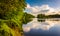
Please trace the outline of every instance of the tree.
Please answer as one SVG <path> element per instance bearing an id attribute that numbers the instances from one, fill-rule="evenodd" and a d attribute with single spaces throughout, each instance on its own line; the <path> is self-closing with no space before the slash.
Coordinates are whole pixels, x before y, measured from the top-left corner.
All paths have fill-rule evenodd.
<path id="1" fill-rule="evenodd" d="M 45 18 L 45 15 L 43 14 L 39 14 L 38 13 L 37 18 L 41 19 Z"/>
<path id="2" fill-rule="evenodd" d="M 23 36 L 21 35 L 22 25 L 22 20 L 21 20 L 24 14 L 24 12 L 23 12 L 26 6 L 26 4 L 25 0 L 0 0 L 0 36 Z M 4 32 L 1 32 L 2 31 Z M 16 34 L 16 32 L 17 32 L 17 33 Z M 3 33 L 3 34 L 2 35 L 2 33 Z"/>
<path id="3" fill-rule="evenodd" d="M 32 15 L 25 12 L 22 20 L 23 20 L 23 24 L 27 24 L 29 22 L 33 20 L 33 18 L 34 18 L 36 17 Z"/>
<path id="4" fill-rule="evenodd" d="M 26 5 L 25 0 L 0 0 L 0 14 L 1 16 L 0 17 L 3 19 L 9 19 L 14 18 L 19 15 L 21 14 L 19 13 L 22 13 L 26 6 L 25 3 Z"/>

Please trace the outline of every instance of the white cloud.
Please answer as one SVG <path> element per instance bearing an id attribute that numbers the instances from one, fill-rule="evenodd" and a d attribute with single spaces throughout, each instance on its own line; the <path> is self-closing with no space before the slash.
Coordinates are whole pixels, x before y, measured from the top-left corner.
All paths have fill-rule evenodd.
<path id="1" fill-rule="evenodd" d="M 37 6 L 31 7 L 28 3 L 26 9 L 31 11 L 33 13 L 34 12 L 38 12 L 38 7 L 35 7 Z"/>
<path id="2" fill-rule="evenodd" d="M 36 18 L 34 19 L 32 19 L 34 20 L 25 25 L 23 25 L 23 30 L 26 32 L 28 32 L 32 29 L 37 29 L 35 30 L 39 29 L 48 30 L 56 24 L 60 23 L 60 20 L 59 22 L 55 21 L 46 21 L 43 23 L 38 22 Z M 60 9 L 55 9 L 51 7 L 48 5 L 36 6 L 31 7 L 28 3 L 26 9 L 32 12 L 27 12 L 36 16 L 37 14 L 44 13 L 47 15 L 58 14 L 60 14 L 59 10 L 60 12 Z"/>
<path id="3" fill-rule="evenodd" d="M 31 8 L 31 7 L 28 3 L 26 8 Z"/>
<path id="4" fill-rule="evenodd" d="M 25 32 L 29 32 L 31 29 L 31 27 L 27 26 L 25 27 L 23 27 L 23 29 Z"/>
<path id="5" fill-rule="evenodd" d="M 27 12 L 36 16 L 38 14 L 42 13 L 48 15 L 52 14 L 50 15 L 55 14 L 60 14 L 59 10 L 60 10 L 60 9 L 57 9 L 53 8 L 48 5 L 37 6 L 33 6 L 33 7 L 28 4 L 27 5 L 26 9 L 27 11 Z"/>

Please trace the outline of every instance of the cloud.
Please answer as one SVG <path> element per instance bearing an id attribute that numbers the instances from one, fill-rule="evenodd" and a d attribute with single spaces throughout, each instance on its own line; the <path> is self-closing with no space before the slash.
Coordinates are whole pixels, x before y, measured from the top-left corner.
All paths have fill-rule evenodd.
<path id="1" fill-rule="evenodd" d="M 56 21 L 46 21 L 42 23 L 38 22 L 36 18 L 34 19 L 32 19 L 34 20 L 25 25 L 23 25 L 23 30 L 26 32 L 28 32 L 32 29 L 36 29 L 36 30 L 40 29 L 44 30 L 48 30 L 56 24 L 58 24 L 58 22 Z M 37 6 L 33 6 L 33 7 L 28 4 L 27 5 L 26 10 L 30 11 L 26 13 L 28 13 L 32 14 L 36 16 L 38 15 L 36 14 L 44 13 L 42 14 L 51 15 L 56 14 L 60 14 L 59 10 L 60 11 L 59 9 L 55 9 L 51 7 L 48 5 Z M 60 21 L 59 20 L 59 22 L 60 22 Z"/>
<path id="2" fill-rule="evenodd" d="M 33 14 L 34 11 L 34 13 L 39 11 L 38 8 L 39 10 L 38 6 L 31 7 L 28 3 L 26 9 L 26 10 L 30 10 Z"/>
<path id="3" fill-rule="evenodd" d="M 29 32 L 31 29 L 31 27 L 27 26 L 25 27 L 23 27 L 23 29 L 25 32 Z"/>
<path id="4" fill-rule="evenodd" d="M 31 8 L 31 7 L 28 3 L 26 8 Z"/>
<path id="5" fill-rule="evenodd" d="M 50 12 L 45 13 L 45 15 L 49 15 L 60 14 L 60 9 L 59 8 L 57 9 L 58 8 L 54 9 L 52 8 Z M 54 10 L 53 12 L 51 11 Z"/>
<path id="6" fill-rule="evenodd" d="M 40 6 L 30 6 L 28 3 L 26 9 L 27 12 L 36 16 L 36 15 L 41 13 L 44 14 L 48 15 L 52 14 L 50 15 L 55 14 L 60 14 L 59 9 L 60 11 L 60 9 L 55 8 L 57 9 L 50 7 L 50 6 L 45 4 Z"/>

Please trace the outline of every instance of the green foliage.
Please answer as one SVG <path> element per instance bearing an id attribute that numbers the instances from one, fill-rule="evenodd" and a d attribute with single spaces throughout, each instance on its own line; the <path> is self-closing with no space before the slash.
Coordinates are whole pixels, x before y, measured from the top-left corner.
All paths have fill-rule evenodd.
<path id="1" fill-rule="evenodd" d="M 58 14 L 50 15 L 38 14 L 37 18 L 42 19 L 54 18 L 60 18 L 60 15 Z"/>
<path id="2" fill-rule="evenodd" d="M 0 20 L 0 35 L 3 36 L 14 36 L 14 32 L 9 26 L 8 28 L 9 23 L 8 26 L 6 22 L 9 22 L 6 20 Z"/>
<path id="3" fill-rule="evenodd" d="M 23 30 L 22 29 L 22 20 L 21 19 L 23 18 L 24 12 L 23 12 L 26 6 L 26 4 L 25 0 L 0 0 L 0 36 L 22 36 L 21 33 Z M 20 31 L 21 29 L 22 31 Z M 17 32 L 19 33 L 16 33 Z"/>
<path id="4" fill-rule="evenodd" d="M 49 15 L 45 17 L 52 18 L 60 18 L 60 15 L 58 14 L 53 14 L 55 15 Z"/>
<path id="5" fill-rule="evenodd" d="M 25 0 L 0 0 L 0 12 L 1 18 L 6 19 L 10 19 L 15 17 L 21 14 L 18 13 L 22 13 L 24 9 L 26 6 Z"/>
<path id="6" fill-rule="evenodd" d="M 23 24 L 27 24 L 28 22 L 32 21 L 35 16 L 32 15 L 25 12 L 24 15 L 23 19 L 21 20 L 23 20 Z"/>
<path id="7" fill-rule="evenodd" d="M 1 36 L 15 36 L 16 31 L 15 30 L 17 29 L 19 33 L 20 32 L 19 34 L 21 34 L 21 32 L 23 32 L 23 30 L 22 30 L 22 24 L 20 24 L 14 20 L 0 20 L 0 34 Z M 2 32 L 2 31 L 4 31 Z M 4 33 L 3 32 L 4 32 Z M 3 33 L 3 34 L 2 34 Z"/>
<path id="8" fill-rule="evenodd" d="M 38 18 L 42 19 L 46 17 L 45 16 L 44 14 L 38 14 L 37 17 Z"/>

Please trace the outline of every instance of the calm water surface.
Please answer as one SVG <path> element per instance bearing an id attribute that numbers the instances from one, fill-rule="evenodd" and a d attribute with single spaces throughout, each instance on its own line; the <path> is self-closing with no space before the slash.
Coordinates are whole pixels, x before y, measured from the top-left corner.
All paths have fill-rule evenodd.
<path id="1" fill-rule="evenodd" d="M 45 19 L 45 22 L 38 22 L 38 19 L 36 18 L 34 18 L 33 21 L 30 22 L 25 25 L 26 24 L 23 25 L 24 35 L 27 36 L 60 36 L 60 19 L 53 19 L 55 20 L 51 19 Z"/>

